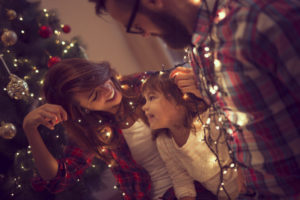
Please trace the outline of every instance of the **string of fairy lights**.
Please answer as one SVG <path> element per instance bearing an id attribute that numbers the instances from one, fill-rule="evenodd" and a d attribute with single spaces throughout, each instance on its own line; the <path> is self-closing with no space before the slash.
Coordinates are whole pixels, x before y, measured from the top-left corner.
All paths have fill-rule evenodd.
<path id="1" fill-rule="evenodd" d="M 241 134 L 242 132 L 240 126 L 244 125 L 247 118 L 241 114 L 236 124 L 228 119 L 228 115 L 224 111 L 217 102 L 217 99 L 227 95 L 221 83 L 219 73 L 222 67 L 222 63 L 218 60 L 216 51 L 217 45 L 212 37 L 214 30 L 214 24 L 217 24 L 225 18 L 229 9 L 226 7 L 218 10 L 214 13 L 208 13 L 209 20 L 211 18 L 208 34 L 206 39 L 204 39 L 202 43 L 185 49 L 186 55 L 184 58 L 194 69 L 198 73 L 197 75 L 199 78 L 197 83 L 198 87 L 206 101 L 210 102 L 209 115 L 205 122 L 201 121 L 201 115 L 197 119 L 203 124 L 204 132 L 204 136 L 202 140 L 209 148 L 213 154 L 212 161 L 218 164 L 220 171 L 220 179 L 217 190 L 217 197 L 220 192 L 224 192 L 229 200 L 231 199 L 226 188 L 225 189 L 226 183 L 224 176 L 231 170 L 236 173 L 238 172 L 238 167 L 244 166 L 237 162 L 233 154 L 230 144 L 236 134 Z M 223 164 L 220 155 L 220 151 L 225 149 L 219 149 L 219 144 L 223 144 L 225 143 L 232 162 Z M 218 135 L 213 137 L 212 134 L 213 131 L 218 133 Z M 204 2 L 208 12 L 208 6 L 206 0 Z M 218 1 L 216 1 L 216 9 L 218 6 Z"/>

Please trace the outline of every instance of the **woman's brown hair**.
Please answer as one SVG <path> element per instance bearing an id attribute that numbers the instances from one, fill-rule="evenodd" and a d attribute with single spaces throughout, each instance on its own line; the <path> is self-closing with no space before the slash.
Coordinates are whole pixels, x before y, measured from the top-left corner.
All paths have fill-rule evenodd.
<path id="1" fill-rule="evenodd" d="M 124 124 L 131 124 L 137 119 L 136 110 L 128 103 L 133 101 L 132 105 L 137 105 L 140 98 L 140 93 L 132 92 L 129 88 L 122 89 L 120 81 L 116 78 L 118 74 L 113 70 L 108 62 L 95 63 L 81 58 L 73 58 L 63 60 L 52 67 L 46 74 L 43 88 L 43 92 L 47 103 L 61 105 L 66 111 L 68 115 L 68 120 L 62 123 L 69 137 L 84 149 L 97 154 L 101 158 L 108 161 L 108 158 L 103 157 L 98 151 L 103 147 L 114 148 L 118 147 L 119 135 L 115 129 L 124 127 Z M 121 91 L 123 97 L 120 105 L 118 114 L 114 115 L 110 113 L 101 111 L 91 111 L 87 112 L 74 99 L 74 94 L 89 91 L 91 91 L 109 79 L 111 79 L 117 89 Z M 109 145 L 99 138 L 99 132 L 106 127 L 110 127 L 114 131 L 114 135 Z"/>
<path id="2" fill-rule="evenodd" d="M 155 91 L 163 94 L 167 100 L 174 100 L 176 104 L 184 107 L 185 113 L 183 124 L 185 128 L 189 129 L 193 128 L 193 121 L 195 117 L 199 114 L 203 113 L 209 106 L 201 99 L 190 93 L 184 95 L 175 83 L 174 80 L 169 78 L 170 70 L 166 71 L 159 72 L 149 73 L 147 79 L 142 86 L 141 91 L 143 93 L 147 91 Z M 160 129 L 158 130 L 153 130 L 154 138 L 160 133 L 165 132 L 163 133 L 167 133 L 170 131 L 167 129 Z"/>

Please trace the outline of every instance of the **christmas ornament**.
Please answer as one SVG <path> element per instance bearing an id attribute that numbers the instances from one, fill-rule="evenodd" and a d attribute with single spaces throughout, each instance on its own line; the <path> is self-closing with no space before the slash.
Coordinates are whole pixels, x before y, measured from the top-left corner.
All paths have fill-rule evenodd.
<path id="1" fill-rule="evenodd" d="M 24 80 L 20 78 L 16 75 L 14 74 L 10 74 L 9 77 L 10 81 L 7 86 L 7 89 L 8 95 L 12 98 L 16 100 L 24 99 L 29 96 L 29 90 L 28 85 Z"/>
<path id="2" fill-rule="evenodd" d="M 20 78 L 16 75 L 11 73 L 5 62 L 3 58 L 3 55 L 0 55 L 0 58 L 7 71 L 9 74 L 9 78 L 10 80 L 6 88 L 9 96 L 12 98 L 17 100 L 24 99 L 29 96 L 29 90 L 28 85 L 24 80 Z"/>
<path id="3" fill-rule="evenodd" d="M 6 13 L 9 20 L 14 20 L 17 16 L 17 14 L 15 10 L 10 9 L 6 11 L 8 12 Z"/>
<path id="4" fill-rule="evenodd" d="M 71 31 L 71 27 L 68 25 L 63 25 L 62 29 L 64 33 L 69 33 Z"/>
<path id="5" fill-rule="evenodd" d="M 50 57 L 49 61 L 48 59 L 48 64 L 47 64 L 50 69 L 54 64 L 55 64 L 61 61 L 61 58 L 59 57 L 53 56 L 55 57 Z"/>
<path id="6" fill-rule="evenodd" d="M 99 138 L 102 142 L 106 144 L 110 144 L 111 140 L 112 140 L 114 135 L 113 136 L 113 131 L 111 127 L 110 126 L 106 126 L 102 128 L 103 129 L 98 130 L 98 134 Z"/>
<path id="7" fill-rule="evenodd" d="M 41 26 L 39 30 L 39 35 L 43 38 L 48 38 L 52 36 L 53 32 L 51 28 L 52 27 L 47 26 L 43 25 L 45 26 Z"/>
<path id="8" fill-rule="evenodd" d="M 5 46 L 10 46 L 14 45 L 17 41 L 18 39 L 17 35 L 14 31 L 8 30 L 4 30 L 4 31 L 1 36 L 1 39 Z"/>
<path id="9" fill-rule="evenodd" d="M 10 123 L 7 123 L 1 122 L 0 132 L 0 136 L 5 139 L 11 139 L 15 137 L 16 133 L 16 126 L 15 128 L 14 124 Z"/>

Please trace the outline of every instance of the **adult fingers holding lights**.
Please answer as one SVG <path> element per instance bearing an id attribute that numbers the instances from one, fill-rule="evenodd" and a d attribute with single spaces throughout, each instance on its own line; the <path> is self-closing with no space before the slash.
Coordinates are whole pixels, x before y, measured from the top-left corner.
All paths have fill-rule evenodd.
<path id="1" fill-rule="evenodd" d="M 191 93 L 195 95 L 195 96 L 199 98 L 203 98 L 201 94 L 196 85 L 196 82 L 194 78 L 194 74 L 192 69 L 190 68 L 182 67 L 178 67 L 171 72 L 169 77 L 174 79 L 175 83 L 180 89 L 184 94 L 187 93 Z"/>

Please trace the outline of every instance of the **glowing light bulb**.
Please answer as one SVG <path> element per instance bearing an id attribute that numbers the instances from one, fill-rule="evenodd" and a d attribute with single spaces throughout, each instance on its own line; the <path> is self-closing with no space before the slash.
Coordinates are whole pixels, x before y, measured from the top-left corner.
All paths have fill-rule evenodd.
<path id="1" fill-rule="evenodd" d="M 215 59 L 214 62 L 215 71 L 217 71 L 217 72 L 221 70 L 221 62 L 217 59 Z"/>
<path id="2" fill-rule="evenodd" d="M 225 18 L 226 17 L 226 13 L 225 10 L 222 10 L 218 12 L 218 16 L 219 20 L 221 20 Z"/>
<path id="3" fill-rule="evenodd" d="M 211 119 L 209 117 L 206 122 L 206 124 L 210 124 Z"/>
<path id="4" fill-rule="evenodd" d="M 188 94 L 185 93 L 183 96 L 183 99 L 187 100 L 189 98 Z"/>

